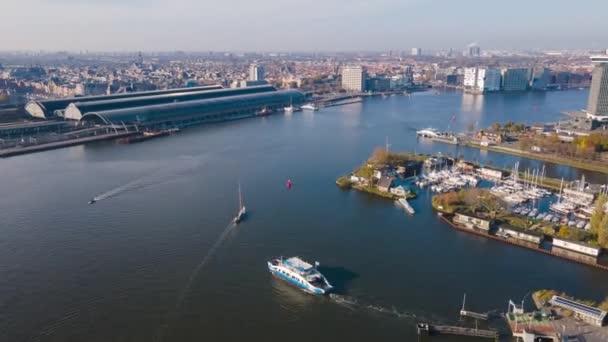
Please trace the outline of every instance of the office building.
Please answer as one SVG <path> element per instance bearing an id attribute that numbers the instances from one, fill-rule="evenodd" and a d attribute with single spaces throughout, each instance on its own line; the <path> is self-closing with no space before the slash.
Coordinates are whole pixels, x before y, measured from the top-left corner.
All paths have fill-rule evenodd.
<path id="1" fill-rule="evenodd" d="M 507 91 L 524 91 L 528 89 L 530 80 L 530 68 L 507 68 L 502 70 L 502 90 Z"/>
<path id="2" fill-rule="evenodd" d="M 412 48 L 411 51 L 411 55 L 414 56 L 421 56 L 422 54 L 422 49 L 420 48 Z"/>
<path id="3" fill-rule="evenodd" d="M 530 88 L 534 90 L 546 90 L 549 81 L 550 75 L 550 70 L 545 67 L 534 67 L 532 73 L 530 84 Z"/>
<path id="4" fill-rule="evenodd" d="M 361 66 L 344 66 L 341 73 L 342 79 L 342 88 L 345 90 L 355 92 L 361 92 L 365 91 L 366 77 L 366 73 L 365 69 Z"/>
<path id="5" fill-rule="evenodd" d="M 588 99 L 587 112 L 588 117 L 601 121 L 608 121 L 608 56 L 595 56 L 591 58 L 595 65 L 592 74 L 591 86 Z"/>
<path id="6" fill-rule="evenodd" d="M 465 88 L 465 92 L 480 94 L 485 92 L 494 91 L 499 91 L 501 84 L 501 75 L 500 70 L 493 68 L 483 68 L 476 67 L 472 68 L 465 68 L 463 84 Z"/>
<path id="7" fill-rule="evenodd" d="M 467 55 L 470 57 L 480 57 L 481 53 L 480 47 L 476 44 L 472 44 L 468 46 Z"/>
<path id="8" fill-rule="evenodd" d="M 249 72 L 249 80 L 252 81 L 263 81 L 264 79 L 264 67 L 260 65 L 254 64 L 253 63 L 250 67 Z"/>

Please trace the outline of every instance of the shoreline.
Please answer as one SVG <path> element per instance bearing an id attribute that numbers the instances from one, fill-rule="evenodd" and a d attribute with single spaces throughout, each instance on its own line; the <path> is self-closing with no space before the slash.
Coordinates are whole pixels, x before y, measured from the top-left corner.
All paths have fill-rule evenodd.
<path id="1" fill-rule="evenodd" d="M 485 150 L 498 153 L 502 153 L 530 159 L 538 160 L 571 167 L 596 172 L 608 173 L 608 165 L 604 165 L 593 163 L 577 161 L 574 161 L 560 157 L 553 157 L 540 154 L 521 151 L 514 148 L 509 148 L 494 146 L 481 146 L 481 145 L 469 142 L 461 142 L 460 145 L 465 147 L 476 148 L 480 150 Z M 436 141 L 444 143 L 443 141 L 438 140 Z"/>
<path id="2" fill-rule="evenodd" d="M 443 215 L 438 215 L 441 220 L 446 223 L 453 228 L 457 230 L 493 240 L 513 245 L 531 250 L 556 257 L 573 262 L 585 265 L 606 271 L 608 271 L 608 266 L 606 265 L 590 263 L 579 259 L 571 258 L 565 255 L 557 254 L 552 251 L 545 250 L 539 247 L 533 247 L 518 241 L 513 240 L 499 237 L 497 236 L 462 227 L 454 223 L 445 216 L 445 214 L 441 213 Z"/>

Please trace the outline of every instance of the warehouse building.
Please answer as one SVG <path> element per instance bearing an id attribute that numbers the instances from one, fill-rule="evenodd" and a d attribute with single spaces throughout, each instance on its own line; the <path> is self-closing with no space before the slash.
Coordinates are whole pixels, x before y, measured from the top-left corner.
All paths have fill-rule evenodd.
<path id="1" fill-rule="evenodd" d="M 217 89 L 178 93 L 171 93 L 147 96 L 111 99 L 104 99 L 96 101 L 78 102 L 69 103 L 63 114 L 64 119 L 79 120 L 87 113 L 94 112 L 102 112 L 110 110 L 121 109 L 154 105 L 217 98 L 228 96 L 252 94 L 277 91 L 274 87 L 268 85 L 254 87 L 227 89 Z"/>
<path id="2" fill-rule="evenodd" d="M 594 307 L 590 306 L 565 298 L 558 296 L 553 296 L 549 302 L 552 305 L 566 309 L 572 311 L 577 317 L 587 323 L 600 327 L 604 325 L 607 316 L 607 312 Z"/>
<path id="3" fill-rule="evenodd" d="M 33 101 L 28 102 L 25 106 L 25 110 L 31 117 L 42 119 L 47 119 L 56 116 L 58 111 L 63 111 L 70 103 L 77 102 L 81 103 L 85 102 L 116 99 L 137 97 L 159 95 L 163 94 L 184 93 L 211 90 L 222 89 L 221 85 L 213 85 L 209 86 L 206 86 L 161 90 L 141 92 L 123 93 L 119 94 L 79 97 Z"/>
<path id="4" fill-rule="evenodd" d="M 169 103 L 92 112 L 85 113 L 80 120 L 85 123 L 118 125 L 129 124 L 138 124 L 151 126 L 158 125 L 185 126 L 203 123 L 230 120 L 254 116 L 262 112 L 279 110 L 293 103 L 302 103 L 305 95 L 295 90 L 283 90 L 281 91 L 269 91 L 252 94 L 229 96 L 207 99 L 173 103 Z"/>

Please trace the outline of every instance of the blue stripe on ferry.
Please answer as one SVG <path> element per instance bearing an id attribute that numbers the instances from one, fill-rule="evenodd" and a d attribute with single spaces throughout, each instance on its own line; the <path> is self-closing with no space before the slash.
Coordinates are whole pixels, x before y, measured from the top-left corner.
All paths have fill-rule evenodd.
<path id="1" fill-rule="evenodd" d="M 274 270 L 271 270 L 273 273 L 277 275 L 295 285 L 304 289 L 308 290 L 308 287 L 305 285 L 295 280 L 288 276 Z"/>

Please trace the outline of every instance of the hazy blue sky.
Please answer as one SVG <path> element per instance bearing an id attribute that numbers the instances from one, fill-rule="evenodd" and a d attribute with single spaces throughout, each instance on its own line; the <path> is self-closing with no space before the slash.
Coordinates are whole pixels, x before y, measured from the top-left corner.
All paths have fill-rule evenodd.
<path id="1" fill-rule="evenodd" d="M 198 51 L 217 50 L 260 51 L 279 50 L 283 51 L 304 50 L 401 50 L 419 46 L 425 49 L 455 48 L 460 49 L 472 42 L 477 42 L 484 48 L 608 48 L 608 0 L 510 0 L 506 1 L 484 0 L 191 0 L 0 0 L 0 50 L 28 49 L 67 50 L 183 50 Z"/>

